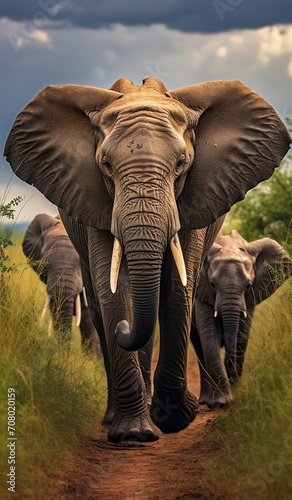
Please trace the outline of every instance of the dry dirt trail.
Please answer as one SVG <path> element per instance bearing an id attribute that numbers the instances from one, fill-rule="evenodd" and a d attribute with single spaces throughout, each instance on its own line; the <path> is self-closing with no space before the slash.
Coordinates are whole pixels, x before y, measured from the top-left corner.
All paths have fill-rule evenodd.
<path id="1" fill-rule="evenodd" d="M 215 450 L 206 448 L 204 437 L 209 427 L 216 418 L 218 413 L 210 410 L 206 407 L 202 407 L 193 423 L 185 430 L 177 434 L 165 435 L 161 434 L 160 440 L 154 443 L 125 445 L 107 443 L 107 428 L 102 429 L 97 438 L 88 438 L 84 446 L 78 450 L 78 454 L 81 460 L 76 466 L 60 484 L 56 498 L 63 500 L 83 499 L 113 500 L 117 499 L 126 500 L 138 499 L 157 500 L 189 499 L 212 500 L 233 498 L 223 491 L 214 493 L 214 488 L 209 488 L 206 476 L 205 469 L 209 458 Z M 191 390 L 198 395 L 199 391 L 199 383 L 198 372 L 195 363 L 189 363 L 188 379 Z"/>

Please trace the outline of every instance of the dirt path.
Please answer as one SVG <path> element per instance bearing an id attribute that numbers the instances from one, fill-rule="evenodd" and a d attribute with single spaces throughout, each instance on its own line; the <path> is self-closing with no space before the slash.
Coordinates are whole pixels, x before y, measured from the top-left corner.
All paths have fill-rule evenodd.
<path id="1" fill-rule="evenodd" d="M 140 498 L 149 500 L 162 499 L 186 499 L 197 498 L 201 500 L 208 500 L 228 498 L 226 494 L 213 493 L 204 478 L 206 465 L 213 450 L 207 449 L 204 437 L 209 427 L 217 416 L 217 412 L 203 407 L 192 424 L 185 430 L 177 434 L 169 435 L 162 435 L 158 442 L 145 444 L 119 445 L 108 443 L 106 435 L 108 430 L 103 428 L 97 439 L 88 438 L 87 442 L 79 451 L 80 461 L 60 486 L 60 493 L 57 497 L 64 500 L 83 499 L 120 500 L 129 500 Z M 198 370 L 192 365 L 189 370 L 189 386 L 196 395 L 199 391 Z"/>

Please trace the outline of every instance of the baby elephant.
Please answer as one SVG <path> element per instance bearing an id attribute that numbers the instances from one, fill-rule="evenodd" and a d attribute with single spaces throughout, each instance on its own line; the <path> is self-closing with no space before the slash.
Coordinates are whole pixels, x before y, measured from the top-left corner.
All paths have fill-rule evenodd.
<path id="1" fill-rule="evenodd" d="M 72 316 L 76 314 L 76 321 L 81 330 L 82 347 L 87 347 L 95 353 L 99 353 L 99 342 L 97 333 L 92 321 L 85 294 L 83 290 L 83 284 L 79 257 L 70 240 L 63 224 L 59 217 L 55 217 L 45 214 L 38 214 L 29 225 L 24 236 L 22 246 L 24 254 L 29 258 L 29 263 L 39 276 L 41 280 L 46 286 L 53 327 L 61 344 L 66 346 L 71 339 L 72 323 Z"/>
<path id="2" fill-rule="evenodd" d="M 208 253 L 201 270 L 200 279 L 195 297 L 191 333 L 191 339 L 197 354 L 199 362 L 201 382 L 201 389 L 199 403 L 206 404 L 211 408 L 228 404 L 232 398 L 230 383 L 235 383 L 241 375 L 255 306 L 275 292 L 278 287 L 292 274 L 292 261 L 288 255 L 277 242 L 269 238 L 265 238 L 249 243 L 236 231 L 232 230 L 230 234 L 225 236 L 219 235 Z M 220 349 L 225 346 L 225 358 L 224 363 L 220 356 Z"/>

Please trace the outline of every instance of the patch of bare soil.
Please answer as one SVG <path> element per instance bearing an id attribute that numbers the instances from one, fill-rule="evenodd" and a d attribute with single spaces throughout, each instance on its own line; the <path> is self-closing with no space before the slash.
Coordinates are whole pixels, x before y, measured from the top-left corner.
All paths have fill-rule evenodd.
<path id="1" fill-rule="evenodd" d="M 159 441 L 152 443 L 138 443 L 112 444 L 107 441 L 107 428 L 103 428 L 97 438 L 88 438 L 86 443 L 78 450 L 78 458 L 75 466 L 59 485 L 59 491 L 56 497 L 65 500 L 97 499 L 106 500 L 120 499 L 129 500 L 138 498 L 150 500 L 161 499 L 190 499 L 211 500 L 232 498 L 222 492 L 214 492 L 214 488 L 209 487 L 206 475 L 206 468 L 209 458 L 216 451 L 206 447 L 205 434 L 216 418 L 219 412 L 210 410 L 206 407 L 201 407 L 195 420 L 187 429 L 176 434 L 166 435 L 162 434 Z M 199 383 L 197 367 L 191 366 L 188 375 L 190 388 L 197 396 L 199 392 Z"/>

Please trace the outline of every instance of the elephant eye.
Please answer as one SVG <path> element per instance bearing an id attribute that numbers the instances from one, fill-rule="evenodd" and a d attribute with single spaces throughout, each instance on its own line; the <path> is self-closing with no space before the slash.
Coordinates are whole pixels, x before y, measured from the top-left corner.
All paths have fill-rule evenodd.
<path id="1" fill-rule="evenodd" d="M 107 175 L 111 176 L 113 172 L 113 169 L 111 164 L 105 156 L 102 160 L 102 164 L 101 165 L 103 172 Z"/>
<path id="2" fill-rule="evenodd" d="M 186 161 L 186 157 L 183 153 L 183 156 L 182 154 L 177 162 L 176 167 L 175 169 L 177 174 L 179 174 L 183 166 L 185 165 Z"/>

